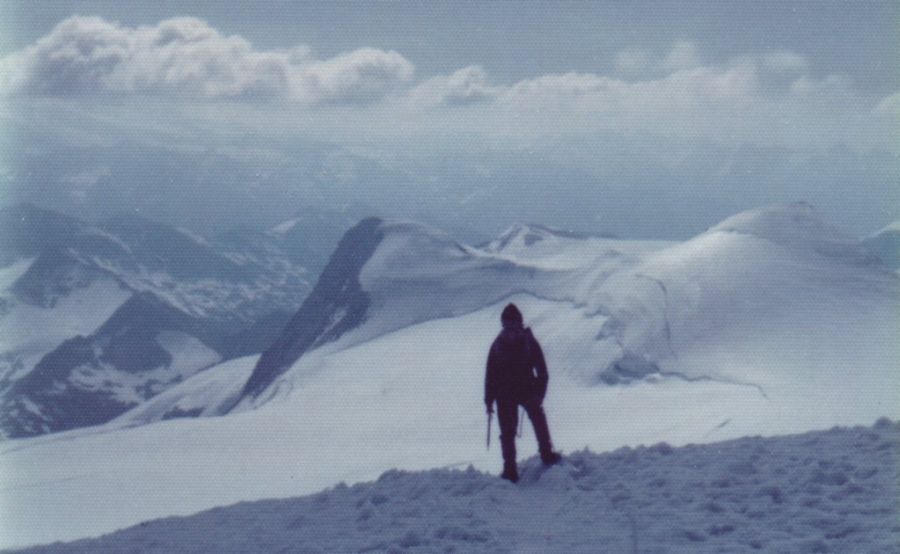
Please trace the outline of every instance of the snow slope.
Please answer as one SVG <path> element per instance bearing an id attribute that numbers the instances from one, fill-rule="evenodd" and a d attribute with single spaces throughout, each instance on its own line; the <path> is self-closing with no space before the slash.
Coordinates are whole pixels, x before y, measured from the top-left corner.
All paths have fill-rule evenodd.
<path id="1" fill-rule="evenodd" d="M 900 547 L 900 425 L 882 419 L 873 427 L 842 428 L 779 438 L 747 438 L 701 446 L 672 447 L 665 443 L 597 455 L 586 451 L 574 452 L 560 465 L 544 470 L 533 457 L 525 463 L 521 483 L 513 485 L 470 468 L 444 468 L 421 472 L 388 471 L 375 482 L 337 486 L 309 497 L 244 503 L 183 518 L 161 519 L 96 539 L 29 549 L 25 552 L 37 554 L 146 552 L 172 554 L 191 552 L 381 552 L 554 553 L 623 552 L 693 553 L 720 552 L 836 552 L 895 553 Z"/>
<path id="2" fill-rule="evenodd" d="M 896 367 L 900 280 L 860 249 L 857 243 L 821 221 L 807 204 L 793 204 L 740 213 L 684 244 L 628 245 L 625 241 L 583 240 L 554 236 L 552 248 L 539 253 L 548 240 L 529 241 L 503 236 L 509 252 L 495 246 L 480 250 L 457 244 L 444 234 L 414 224 L 385 222 L 378 230 L 385 235 L 357 277 L 368 303 L 363 322 L 321 348 L 325 351 L 339 351 L 423 321 L 459 317 L 517 294 L 553 302 L 543 319 L 530 318 L 539 338 L 545 340 L 556 367 L 583 384 L 631 382 L 649 377 L 676 376 L 690 380 L 714 380 L 755 388 L 764 399 L 780 394 L 782 404 L 798 412 L 797 400 L 812 398 L 815 404 L 844 395 L 866 398 L 858 424 L 895 406 L 900 378 Z M 270 391 L 292 387 L 307 365 L 301 364 L 271 384 Z M 440 340 L 434 349 L 454 348 Z M 533 229 L 521 228 L 519 234 L 532 235 Z"/>
<path id="3" fill-rule="evenodd" d="M 544 242 L 533 252 L 523 252 L 514 246 L 521 242 L 506 235 L 508 248 L 479 249 L 457 243 L 446 233 L 415 223 L 367 219 L 349 231 L 342 241 L 312 293 L 276 342 L 262 356 L 245 391 L 241 408 L 257 406 L 268 401 L 271 391 L 278 388 L 276 380 L 309 350 L 321 347 L 331 351 L 350 347 L 408 326 L 435 319 L 464 315 L 518 293 L 557 301 L 571 312 L 582 300 L 573 295 L 586 284 L 640 262 L 640 254 L 664 244 L 605 240 L 583 240 L 555 235 L 556 246 L 546 249 Z M 531 233 L 528 227 L 518 227 L 518 233 Z"/>
<path id="4" fill-rule="evenodd" d="M 541 255 L 528 249 L 543 243 L 511 240 L 512 248 L 480 249 L 457 244 L 445 234 L 413 224 L 390 222 L 376 226 L 383 235 L 356 274 L 343 276 L 367 298 L 356 324 L 305 351 L 259 395 L 225 417 L 167 421 L 123 429 L 116 425 L 0 444 L 3 545 L 22 545 L 95 535 L 157 517 L 194 512 L 239 501 L 309 494 L 340 481 L 369 481 L 388 469 L 417 470 L 462 463 L 491 472 L 499 471 L 499 452 L 484 452 L 483 363 L 505 302 L 516 301 L 544 347 L 552 380 L 546 406 L 555 445 L 568 453 L 586 446 L 598 451 L 662 441 L 679 445 L 755 435 L 777 435 L 852 424 L 868 424 L 882 416 L 900 418 L 898 355 L 900 279 L 823 223 L 807 205 L 787 205 L 743 213 L 682 244 L 632 244 L 627 241 L 553 236 L 556 246 Z M 236 367 L 232 377 L 180 384 L 185 394 L 146 410 L 162 417 L 170 409 L 206 410 L 198 391 L 207 390 L 211 406 L 231 397 L 247 370 Z M 326 323 L 340 321 L 342 307 L 325 298 L 317 314 Z M 534 440 L 527 431 L 518 449 L 523 457 L 535 450 Z"/>
<path id="5" fill-rule="evenodd" d="M 259 356 L 247 356 L 216 365 L 190 379 L 172 387 L 113 420 L 105 427 L 110 428 L 135 426 L 178 417 L 207 416 L 223 415 L 234 405 Z"/>

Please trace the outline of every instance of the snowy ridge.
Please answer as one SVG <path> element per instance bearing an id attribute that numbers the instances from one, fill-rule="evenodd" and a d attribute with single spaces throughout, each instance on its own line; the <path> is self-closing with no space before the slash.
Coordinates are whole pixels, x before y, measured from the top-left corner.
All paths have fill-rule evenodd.
<path id="1" fill-rule="evenodd" d="M 710 445 L 673 448 L 665 443 L 597 455 L 584 450 L 568 455 L 561 465 L 543 470 L 534 457 L 523 464 L 522 481 L 516 486 L 472 469 L 437 469 L 421 472 L 387 471 L 376 482 L 338 486 L 304 498 L 244 503 L 183 518 L 160 519 L 100 538 L 23 550 L 32 554 L 96 553 L 138 551 L 147 553 L 284 551 L 321 552 L 534 552 L 555 553 L 624 552 L 704 553 L 709 552 L 841 552 L 892 553 L 900 549 L 900 459 L 900 425 L 883 419 L 873 427 L 842 428 L 779 438 L 746 438 Z"/>
<path id="2" fill-rule="evenodd" d="M 827 224 L 820 219 L 811 205 L 801 202 L 791 204 L 742 212 L 728 218 L 709 229 L 708 233 L 725 232 L 742 233 L 757 236 L 785 246 L 807 247 L 811 245 L 839 242 L 852 242 L 836 228 Z"/>
<path id="3" fill-rule="evenodd" d="M 385 238 L 362 269 L 360 279 L 362 289 L 373 299 L 366 327 L 359 330 L 352 340 L 360 341 L 417 323 L 434 319 L 462 315 L 491 304 L 515 292 L 538 288 L 546 290 L 552 289 L 556 275 L 543 273 L 508 260 L 484 255 L 477 249 L 459 244 L 448 235 L 420 224 L 405 222 L 388 222 L 381 227 Z"/>
<path id="4" fill-rule="evenodd" d="M 893 368 L 893 353 L 889 348 L 894 310 L 900 307 L 900 281 L 883 270 L 858 244 L 820 220 L 808 204 L 792 204 L 754 210 L 736 215 L 684 244 L 646 243 L 554 235 L 517 247 L 478 249 L 458 244 L 445 234 L 414 223 L 387 222 L 378 229 L 385 236 L 362 268 L 358 279 L 369 303 L 363 320 L 328 348 L 329 352 L 345 349 L 405 327 L 437 318 L 458 317 L 519 293 L 557 303 L 554 328 L 540 330 L 566 343 L 564 365 L 583 382 L 625 383 L 654 374 L 671 374 L 764 385 L 758 368 L 802 365 L 804 373 L 832 375 L 842 369 L 821 367 L 820 359 L 841 360 L 849 365 L 869 357 L 868 367 Z M 843 331 L 849 327 L 872 330 L 865 348 Z M 784 341 L 793 329 L 817 330 L 802 341 Z M 811 341 L 830 355 L 803 361 Z M 534 229 L 522 225 L 505 233 L 518 239 Z M 780 354 L 771 353 L 774 343 L 781 347 Z M 779 356 L 791 358 L 791 363 L 781 363 Z"/>
<path id="5" fill-rule="evenodd" d="M 677 244 L 641 244 L 605 239 L 572 239 L 547 257 L 536 254 L 543 240 L 516 255 L 498 254 L 456 243 L 444 233 L 411 223 L 369 221 L 335 273 L 340 279 L 322 281 L 323 293 L 284 328 L 281 372 L 268 375 L 255 399 L 223 417 L 171 420 L 132 426 L 176 414 L 215 415 L 239 387 L 246 365 L 213 379 L 217 366 L 180 384 L 168 395 L 106 427 L 0 444 L 1 487 L 18 509 L 5 518 L 3 532 L 19 545 L 90 536 L 168 515 L 184 515 L 240 501 L 309 494 L 338 482 L 367 482 L 389 469 L 420 470 L 466 461 L 481 471 L 499 472 L 499 454 L 483 451 L 485 422 L 482 401 L 485 354 L 499 327 L 499 315 L 507 301 L 516 302 L 545 350 L 551 378 L 545 405 L 555 446 L 568 453 L 586 446 L 597 452 L 663 441 L 674 446 L 756 435 L 790 434 L 839 425 L 868 424 L 882 416 L 900 420 L 897 315 L 900 311 L 900 277 L 856 254 L 841 235 L 819 236 L 815 213 L 800 205 L 767 207 L 742 215 L 741 221 Z M 797 222 L 797 228 L 766 232 L 767 221 Z M 523 457 L 534 451 L 534 439 L 526 433 L 519 445 Z M 53 501 L 64 493 L 79 509 Z"/>
<path id="6" fill-rule="evenodd" d="M 459 243 L 443 232 L 415 222 L 366 219 L 349 231 L 342 240 L 312 293 L 277 342 L 264 353 L 243 396 L 254 399 L 246 407 L 264 402 L 274 395 L 261 393 L 263 388 L 284 389 L 284 373 L 299 359 L 315 348 L 332 351 L 348 348 L 407 327 L 439 318 L 458 317 L 481 309 L 513 294 L 523 292 L 568 303 L 573 301 L 568 291 L 586 268 L 605 267 L 604 260 L 616 267 L 637 261 L 616 251 L 571 239 L 572 248 L 554 258 L 557 262 L 548 264 L 543 256 L 527 260 L 498 255 Z"/>
<path id="7" fill-rule="evenodd" d="M 377 248 L 383 237 L 379 229 L 382 220 L 376 218 L 367 218 L 348 231 L 341 240 L 310 294 L 276 339 L 262 354 L 241 395 L 245 405 L 252 405 L 266 388 L 309 349 L 336 340 L 347 331 L 357 326 L 365 319 L 370 301 L 368 296 L 361 288 L 359 281 L 360 268 Z"/>
<path id="8" fill-rule="evenodd" d="M 484 246 L 484 250 L 494 253 L 498 253 L 506 251 L 523 251 L 542 241 L 565 239 L 585 239 L 587 235 L 558 230 L 535 224 L 517 224 L 512 226 L 495 239 Z"/>
<path id="9" fill-rule="evenodd" d="M 743 212 L 727 219 L 711 228 L 707 233 L 734 233 L 745 234 L 769 241 L 797 253 L 817 253 L 836 260 L 843 259 L 850 262 L 873 265 L 877 261 L 862 249 L 857 241 L 821 219 L 810 204 L 802 202 Z"/>
<path id="10" fill-rule="evenodd" d="M 900 233 L 900 219 L 887 225 L 872 235 L 874 237 L 886 233 L 892 232 L 896 232 Z"/>

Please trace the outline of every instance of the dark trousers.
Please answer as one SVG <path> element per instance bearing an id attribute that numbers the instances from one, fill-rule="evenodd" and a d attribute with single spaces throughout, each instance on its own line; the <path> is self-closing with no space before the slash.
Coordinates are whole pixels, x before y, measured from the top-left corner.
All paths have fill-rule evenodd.
<path id="1" fill-rule="evenodd" d="M 515 400 L 497 400 L 497 410 L 500 429 L 500 439 L 503 459 L 505 467 L 516 466 L 516 452 L 515 441 L 519 418 L 518 410 L 520 405 L 523 406 L 532 424 L 538 444 L 540 454 L 544 457 L 552 453 L 552 445 L 547 420 L 543 408 L 539 402 L 525 402 L 521 403 Z"/>

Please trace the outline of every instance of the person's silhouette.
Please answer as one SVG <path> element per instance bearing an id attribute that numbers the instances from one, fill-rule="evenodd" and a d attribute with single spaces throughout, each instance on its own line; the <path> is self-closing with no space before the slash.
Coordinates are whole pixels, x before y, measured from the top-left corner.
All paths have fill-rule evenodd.
<path id="1" fill-rule="evenodd" d="M 488 413 L 493 412 L 493 404 L 496 402 L 501 435 L 500 438 L 504 467 L 501 477 L 516 483 L 518 479 L 515 440 L 518 423 L 518 408 L 522 405 L 531 420 L 537 440 L 542 461 L 548 465 L 560 462 L 561 455 L 553 451 L 548 425 L 542 406 L 549 380 L 546 364 L 542 349 L 529 328 L 524 327 L 522 314 L 514 304 L 507 304 L 501 315 L 502 329 L 490 348 L 487 362 L 484 399 Z"/>

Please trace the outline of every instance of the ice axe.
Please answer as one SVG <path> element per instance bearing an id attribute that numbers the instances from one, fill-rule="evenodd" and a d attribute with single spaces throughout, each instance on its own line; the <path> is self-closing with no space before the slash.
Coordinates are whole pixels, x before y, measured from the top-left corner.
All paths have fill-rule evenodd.
<path id="1" fill-rule="evenodd" d="M 487 450 L 491 449 L 490 448 L 491 428 L 493 412 L 492 410 L 488 410 L 487 434 Z"/>

